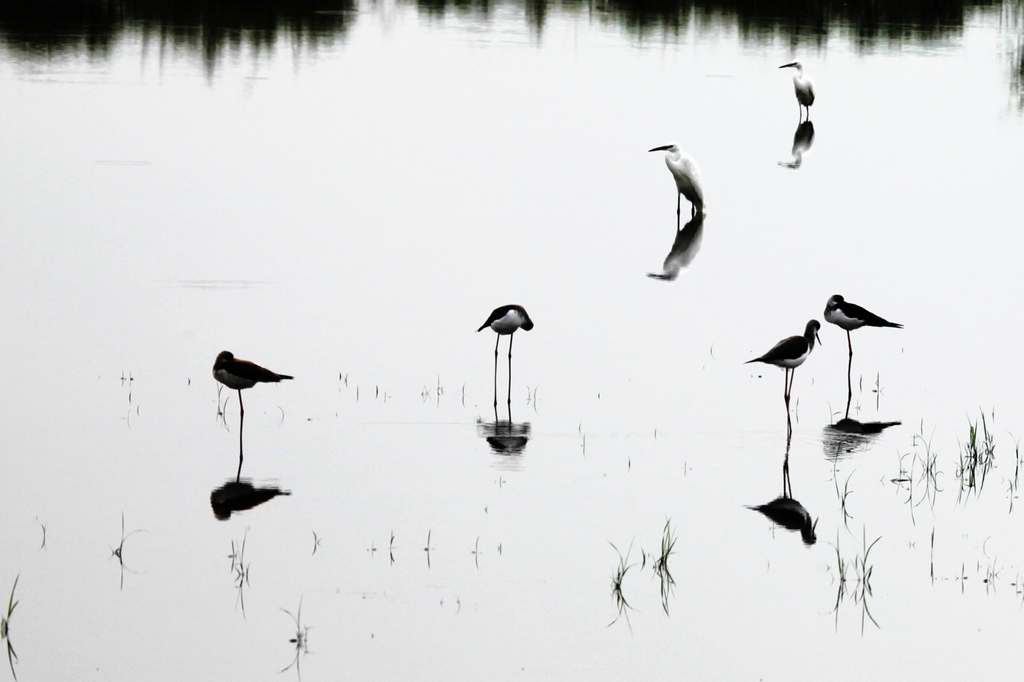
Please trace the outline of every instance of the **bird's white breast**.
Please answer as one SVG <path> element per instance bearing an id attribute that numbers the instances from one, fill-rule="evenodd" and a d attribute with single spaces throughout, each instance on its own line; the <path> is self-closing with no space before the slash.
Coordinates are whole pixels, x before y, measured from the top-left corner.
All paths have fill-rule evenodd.
<path id="1" fill-rule="evenodd" d="M 808 350 L 798 357 L 790 359 L 780 360 L 774 364 L 780 367 L 792 369 L 798 367 L 806 360 L 809 355 L 810 351 Z"/>
<path id="2" fill-rule="evenodd" d="M 864 325 L 864 320 L 849 317 L 842 312 L 841 308 L 837 307 L 825 313 L 826 321 L 835 324 L 843 329 L 848 331 L 856 329 Z"/>
<path id="3" fill-rule="evenodd" d="M 491 323 L 490 328 L 498 334 L 511 334 L 520 328 L 525 321 L 524 317 L 519 311 L 512 309 L 507 312 L 504 316 Z"/>

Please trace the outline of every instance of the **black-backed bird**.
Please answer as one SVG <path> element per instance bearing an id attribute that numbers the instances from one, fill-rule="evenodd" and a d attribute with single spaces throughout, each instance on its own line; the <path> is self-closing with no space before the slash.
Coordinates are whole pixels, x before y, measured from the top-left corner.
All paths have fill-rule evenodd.
<path id="1" fill-rule="evenodd" d="M 803 364 L 814 348 L 816 338 L 819 343 L 818 331 L 821 325 L 817 320 L 810 320 L 807 324 L 803 336 L 791 336 L 779 342 L 765 354 L 744 364 L 760 362 L 777 366 L 786 369 L 784 397 L 788 413 L 792 383 L 792 376 L 795 376 L 795 368 Z"/>
<path id="2" fill-rule="evenodd" d="M 809 107 L 814 103 L 815 97 L 813 84 L 809 77 L 804 76 L 802 63 L 799 61 L 794 61 L 778 67 L 781 68 L 797 68 L 797 74 L 793 77 L 796 99 L 797 97 L 801 118 L 806 107 L 807 112 L 807 117 L 809 120 Z"/>
<path id="3" fill-rule="evenodd" d="M 510 339 L 508 352 L 509 372 L 508 403 L 511 404 L 511 372 L 512 342 L 514 333 L 520 329 L 527 331 L 533 330 L 534 324 L 526 310 L 520 305 L 511 304 L 494 309 L 486 321 L 478 328 L 477 332 L 489 327 L 497 334 L 495 349 L 494 388 L 494 407 L 497 408 L 497 377 L 498 347 L 501 335 L 508 335 Z"/>
<path id="4" fill-rule="evenodd" d="M 850 358 L 853 354 L 850 331 L 866 326 L 877 327 L 903 328 L 902 324 L 891 322 L 867 310 L 860 306 L 846 301 L 842 296 L 837 294 L 832 296 L 828 299 L 824 313 L 825 320 L 847 331 Z"/>
<path id="5" fill-rule="evenodd" d="M 240 450 L 240 462 L 239 473 L 241 468 L 242 448 L 242 431 L 244 419 L 244 408 L 241 391 L 252 387 L 258 383 L 275 383 L 285 380 L 292 380 L 292 376 L 280 374 L 274 372 L 249 361 L 236 359 L 230 351 L 221 351 L 217 357 L 212 372 L 215 379 L 226 386 L 238 391 L 240 410 L 240 432 L 239 436 Z"/>
<path id="6" fill-rule="evenodd" d="M 681 197 L 685 197 L 691 204 L 691 217 L 695 216 L 698 211 L 703 211 L 704 205 L 704 196 L 702 174 L 698 165 L 691 155 L 682 151 L 676 143 L 666 145 L 653 148 L 648 152 L 665 151 L 665 162 L 673 177 L 677 188 L 677 230 L 679 230 L 681 210 Z"/>

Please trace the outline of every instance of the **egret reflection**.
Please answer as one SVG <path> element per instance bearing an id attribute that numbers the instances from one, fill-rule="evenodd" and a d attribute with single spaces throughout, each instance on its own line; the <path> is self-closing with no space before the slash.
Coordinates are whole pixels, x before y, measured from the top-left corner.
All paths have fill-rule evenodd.
<path id="1" fill-rule="evenodd" d="M 250 509 L 262 504 L 280 495 L 290 495 L 290 491 L 284 491 L 274 486 L 256 487 L 250 481 L 230 480 L 212 491 L 210 501 L 215 517 L 219 520 L 228 520 L 233 513 Z"/>
<path id="2" fill-rule="evenodd" d="M 671 249 L 663 264 L 663 273 L 648 273 L 648 277 L 668 281 L 672 281 L 677 278 L 682 268 L 688 267 L 701 248 L 705 215 L 697 212 L 681 230 L 677 229 Z"/>
<path id="3" fill-rule="evenodd" d="M 799 531 L 804 544 L 809 546 L 816 543 L 816 528 L 817 520 L 812 520 L 811 516 L 801 503 L 793 498 L 791 484 L 789 466 L 789 454 L 791 439 L 791 435 L 787 435 L 786 448 L 783 465 L 783 494 L 766 504 L 747 507 L 759 512 L 771 520 L 776 524 L 792 531 Z"/>
<path id="4" fill-rule="evenodd" d="M 794 135 L 793 144 L 791 154 L 793 158 L 790 162 L 779 162 L 780 166 L 796 170 L 800 168 L 803 160 L 803 156 L 810 148 L 813 144 L 815 135 L 814 124 L 808 120 L 800 123 Z"/>

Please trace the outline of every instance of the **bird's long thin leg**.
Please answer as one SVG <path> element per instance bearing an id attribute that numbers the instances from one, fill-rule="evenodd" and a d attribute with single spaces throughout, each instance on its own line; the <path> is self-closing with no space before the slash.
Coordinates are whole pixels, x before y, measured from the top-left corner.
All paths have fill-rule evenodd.
<path id="1" fill-rule="evenodd" d="M 789 414 L 792 387 L 795 376 L 795 368 L 790 368 L 792 369 L 788 369 L 788 382 L 786 388 L 785 398 L 787 411 L 787 419 Z"/>
<path id="2" fill-rule="evenodd" d="M 789 472 L 788 448 L 784 459 L 783 470 L 783 496 L 790 499 L 792 496 Z"/>
<path id="3" fill-rule="evenodd" d="M 496 415 L 497 401 L 497 377 L 498 355 L 498 348 L 500 340 L 500 335 L 496 334 L 496 342 L 494 354 L 495 359 L 494 366 L 494 409 Z"/>
<path id="4" fill-rule="evenodd" d="M 243 440 L 244 418 L 244 405 L 242 399 L 242 393 L 240 389 L 238 391 L 240 410 L 239 448 L 239 465 L 236 480 L 240 480 L 240 476 L 243 459 Z"/>
<path id="5" fill-rule="evenodd" d="M 784 401 L 786 406 L 787 412 L 787 416 L 789 411 L 789 400 L 790 382 L 789 384 L 790 368 L 784 368 Z"/>
<path id="6" fill-rule="evenodd" d="M 680 229 L 681 221 L 681 193 L 677 193 L 677 233 Z"/>
<path id="7" fill-rule="evenodd" d="M 509 420 L 511 423 L 511 385 L 512 377 L 511 373 L 512 365 L 512 342 L 514 338 L 514 331 L 510 336 L 508 359 L 509 370 L 508 377 L 508 392 L 507 403 Z"/>
<path id="8" fill-rule="evenodd" d="M 852 342 L 849 329 L 847 330 L 849 349 L 848 372 L 848 399 L 845 418 L 848 418 L 850 408 L 852 400 L 852 357 L 853 359 Z"/>

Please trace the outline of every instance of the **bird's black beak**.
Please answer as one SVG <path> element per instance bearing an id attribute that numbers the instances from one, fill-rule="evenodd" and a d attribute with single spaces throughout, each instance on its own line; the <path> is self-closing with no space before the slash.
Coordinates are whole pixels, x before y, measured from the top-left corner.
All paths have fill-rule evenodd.
<path id="1" fill-rule="evenodd" d="M 815 336 L 819 345 L 823 345 L 821 341 L 820 336 L 816 330 L 815 335 Z"/>
<path id="2" fill-rule="evenodd" d="M 664 146 L 660 146 L 649 150 L 649 152 L 663 151 L 671 149 L 671 145 L 666 145 Z"/>
<path id="3" fill-rule="evenodd" d="M 783 68 L 792 67 L 796 65 L 796 62 L 792 62 L 783 65 L 779 67 L 780 69 Z"/>

